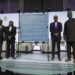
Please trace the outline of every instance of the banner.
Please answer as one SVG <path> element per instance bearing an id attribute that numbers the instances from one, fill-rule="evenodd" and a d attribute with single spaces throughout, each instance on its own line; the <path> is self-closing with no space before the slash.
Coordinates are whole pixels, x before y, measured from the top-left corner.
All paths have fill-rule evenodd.
<path id="1" fill-rule="evenodd" d="M 20 40 L 23 41 L 48 41 L 48 13 L 20 13 Z"/>

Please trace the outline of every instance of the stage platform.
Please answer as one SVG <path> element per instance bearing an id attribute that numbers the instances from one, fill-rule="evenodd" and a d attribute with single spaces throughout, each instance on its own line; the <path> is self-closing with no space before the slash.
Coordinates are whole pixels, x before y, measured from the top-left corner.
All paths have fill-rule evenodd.
<path id="1" fill-rule="evenodd" d="M 66 58 L 65 55 L 67 54 L 63 53 L 61 54 L 62 60 L 60 61 L 59 62 L 57 56 L 55 56 L 55 60 L 52 61 L 51 58 L 51 54 L 49 54 L 49 61 L 47 55 L 48 54 L 42 54 L 39 52 L 35 52 L 32 54 L 20 54 L 20 56 L 15 59 L 13 59 L 10 57 L 9 59 L 3 58 L 0 62 L 0 66 L 2 69 L 10 71 L 16 73 L 23 74 L 38 75 L 56 75 L 60 74 L 63 75 L 68 73 L 69 72 L 74 72 L 75 70 L 75 64 L 73 62 L 73 58 L 72 61 L 68 62 L 65 62 Z"/>

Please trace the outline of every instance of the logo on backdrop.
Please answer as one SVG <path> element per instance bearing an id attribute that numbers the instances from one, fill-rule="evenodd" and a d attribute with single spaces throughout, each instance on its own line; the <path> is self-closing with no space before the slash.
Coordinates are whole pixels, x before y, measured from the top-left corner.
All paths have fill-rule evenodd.
<path id="1" fill-rule="evenodd" d="M 8 17 L 7 19 L 7 16 L 4 16 L 2 19 L 0 16 L 0 20 L 1 19 L 5 21 L 7 21 Z"/>
<path id="2" fill-rule="evenodd" d="M 4 16 L 3 19 L 5 21 L 7 21 L 7 16 Z"/>

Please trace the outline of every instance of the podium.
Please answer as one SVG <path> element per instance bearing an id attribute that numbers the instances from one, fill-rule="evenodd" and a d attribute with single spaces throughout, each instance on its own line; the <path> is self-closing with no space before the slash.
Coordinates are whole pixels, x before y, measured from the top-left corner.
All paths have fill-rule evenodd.
<path id="1" fill-rule="evenodd" d="M 28 53 L 32 52 L 32 42 L 22 42 L 24 43 L 20 42 L 19 45 L 19 50 L 17 49 L 15 50 L 23 53 Z M 18 48 L 18 47 L 17 46 L 17 48 Z"/>

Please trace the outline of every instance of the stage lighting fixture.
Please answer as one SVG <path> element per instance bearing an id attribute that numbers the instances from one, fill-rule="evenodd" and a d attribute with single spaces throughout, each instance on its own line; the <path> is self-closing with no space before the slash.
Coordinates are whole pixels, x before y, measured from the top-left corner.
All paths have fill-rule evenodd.
<path id="1" fill-rule="evenodd" d="M 2 13 L 3 15 L 4 11 L 2 9 L 0 13 Z"/>
<path id="2" fill-rule="evenodd" d="M 35 12 L 38 12 L 38 8 L 35 8 Z"/>
<path id="3" fill-rule="evenodd" d="M 20 13 L 20 10 L 17 10 L 17 13 Z"/>
<path id="4" fill-rule="evenodd" d="M 47 11 L 50 12 L 52 10 L 49 8 L 47 8 Z"/>

